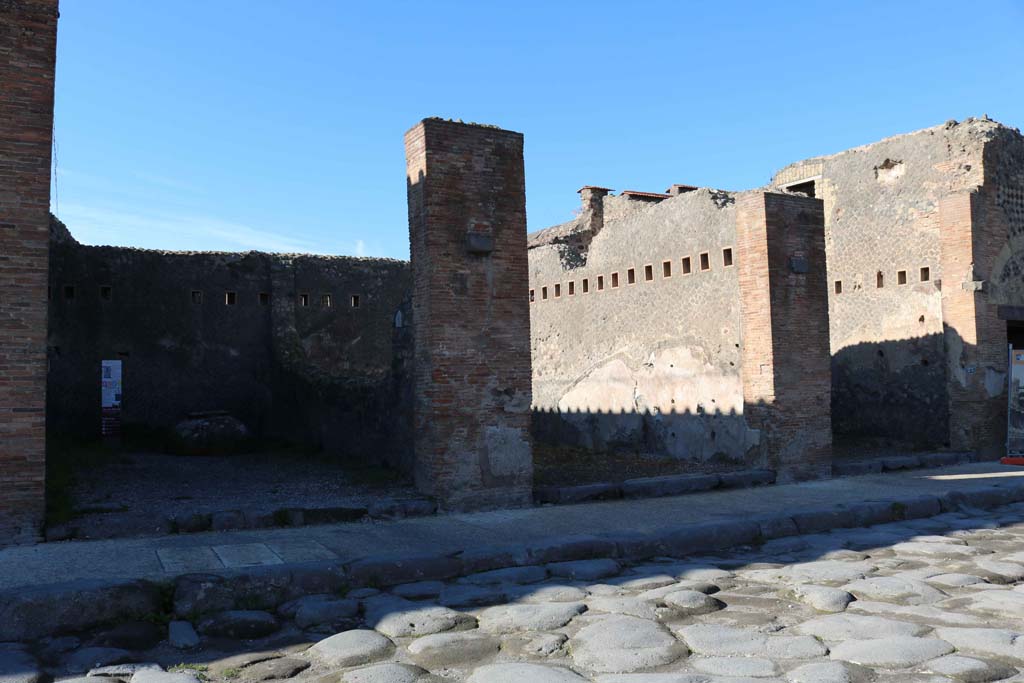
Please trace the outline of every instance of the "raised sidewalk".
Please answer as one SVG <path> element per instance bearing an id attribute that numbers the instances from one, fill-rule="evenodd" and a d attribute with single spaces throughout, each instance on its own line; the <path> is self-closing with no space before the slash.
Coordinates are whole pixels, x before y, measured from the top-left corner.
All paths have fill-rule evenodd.
<path id="1" fill-rule="evenodd" d="M 212 532 L 147 538 L 64 542 L 0 549 L 0 640 L 36 637 L 54 626 L 82 628 L 126 616 L 166 608 L 155 583 L 173 586 L 173 611 L 180 614 L 216 603 L 221 610 L 256 601 L 273 605 L 302 594 L 339 592 L 358 586 L 385 586 L 420 580 L 439 579 L 505 567 L 598 557 L 615 557 L 636 560 L 664 555 L 699 555 L 786 536 L 927 517 L 966 506 L 984 508 L 1024 501 L 1024 469 L 989 463 L 976 463 L 926 470 L 911 470 L 758 488 L 721 490 L 665 498 L 624 500 L 371 522 L 356 522 L 313 527 Z"/>

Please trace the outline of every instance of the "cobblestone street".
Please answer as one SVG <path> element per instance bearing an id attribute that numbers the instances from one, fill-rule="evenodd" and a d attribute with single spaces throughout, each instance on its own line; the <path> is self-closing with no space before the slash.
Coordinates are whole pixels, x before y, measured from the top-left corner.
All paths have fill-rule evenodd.
<path id="1" fill-rule="evenodd" d="M 57 677 L 86 674 L 95 662 L 150 662 L 149 667 L 118 665 L 92 672 L 141 683 L 190 683 L 194 679 L 255 681 L 285 679 L 348 683 L 395 683 L 435 681 L 562 683 L 587 680 L 603 683 L 739 683 L 743 681 L 839 682 L 846 681 L 1024 681 L 1024 627 L 1024 503 L 984 511 L 970 509 L 925 519 L 780 539 L 712 557 L 666 558 L 629 566 L 610 558 L 508 568 L 470 575 L 448 582 L 431 581 L 397 586 L 388 590 L 358 589 L 343 595 L 308 596 L 282 606 L 275 614 L 257 611 L 223 612 L 198 624 L 203 650 L 176 650 L 165 642 L 147 651 L 130 651 L 67 638 L 51 639 L 48 654 L 21 652 L 12 646 L 0 659 L 39 656 L 59 664 Z M 196 636 L 183 621 L 177 637 Z M 269 638 L 243 641 L 273 631 Z"/>

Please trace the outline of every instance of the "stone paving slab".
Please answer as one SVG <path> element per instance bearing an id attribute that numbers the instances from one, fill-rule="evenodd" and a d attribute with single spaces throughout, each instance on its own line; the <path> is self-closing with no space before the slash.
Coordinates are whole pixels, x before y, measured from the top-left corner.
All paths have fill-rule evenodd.
<path id="1" fill-rule="evenodd" d="M 213 532 L 161 537 L 67 542 L 0 549 L 0 590 L 89 579 L 112 580 L 137 579 L 166 580 L 185 573 L 224 570 L 244 552 L 231 547 L 260 545 L 284 563 L 320 559 L 347 563 L 359 558 L 402 555 L 441 556 L 488 546 L 524 547 L 563 544 L 566 536 L 589 535 L 622 539 L 684 534 L 688 526 L 734 520 L 756 521 L 826 508 L 840 511 L 828 522 L 837 526 L 859 526 L 850 516 L 850 508 L 866 501 L 905 501 L 918 496 L 939 496 L 948 501 L 962 494 L 981 507 L 987 496 L 998 498 L 1009 489 L 1024 489 L 1024 469 L 992 463 L 977 463 L 927 470 L 904 471 L 749 489 L 719 490 L 666 498 L 619 500 L 569 505 L 363 523 L 347 523 L 311 527 Z M 545 562 L 567 558 L 543 556 Z"/>

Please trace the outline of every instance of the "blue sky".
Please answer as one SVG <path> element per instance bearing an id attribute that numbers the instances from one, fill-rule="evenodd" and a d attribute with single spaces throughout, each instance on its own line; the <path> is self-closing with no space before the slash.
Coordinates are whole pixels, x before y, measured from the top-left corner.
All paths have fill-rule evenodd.
<path id="1" fill-rule="evenodd" d="M 408 258 L 403 133 L 423 117 L 439 116 L 500 125 L 525 133 L 528 218 L 530 231 L 571 219 L 582 184 L 660 192 L 674 182 L 741 190 L 766 183 L 773 171 L 795 160 L 863 144 L 886 136 L 984 113 L 1013 127 L 1024 126 L 1024 0 L 865 2 L 532 2 L 348 2 L 318 0 L 62 0 L 59 31 L 55 134 L 57 157 L 54 210 L 83 243 L 181 249 L 296 251 Z"/>

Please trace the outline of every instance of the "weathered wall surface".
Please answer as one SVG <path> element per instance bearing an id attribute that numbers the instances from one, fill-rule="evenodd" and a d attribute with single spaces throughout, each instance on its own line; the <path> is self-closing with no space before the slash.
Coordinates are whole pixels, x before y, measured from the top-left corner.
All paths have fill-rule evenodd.
<path id="1" fill-rule="evenodd" d="M 813 178 L 817 196 L 824 200 L 829 282 L 829 309 L 833 363 L 833 423 L 837 439 L 881 438 L 913 446 L 940 447 L 949 442 L 949 418 L 946 383 L 947 364 L 942 313 L 943 274 L 940 241 L 940 200 L 950 194 L 967 191 L 984 183 L 982 153 L 990 123 L 978 122 L 934 127 L 821 158 L 800 162 L 780 171 L 772 181 L 778 187 Z"/>
<path id="2" fill-rule="evenodd" d="M 448 510 L 525 505 L 532 501 L 531 399 L 524 162 L 522 134 L 491 127 L 428 118 L 405 134 L 411 257 L 414 275 L 415 399 L 415 450 L 417 486 L 434 495 Z"/>
<path id="3" fill-rule="evenodd" d="M 408 263 L 383 259 L 249 253 L 181 253 L 79 245 L 56 223 L 51 249 L 49 358 L 49 428 L 65 433 L 96 435 L 99 423 L 99 366 L 102 359 L 121 359 L 124 365 L 123 421 L 154 427 L 172 427 L 190 412 L 226 410 L 243 421 L 255 434 L 285 438 L 346 456 L 401 461 L 409 438 L 408 358 L 411 341 L 406 320 L 396 329 L 396 316 L 409 294 L 411 276 Z"/>
<path id="4" fill-rule="evenodd" d="M 998 310 L 1022 318 L 1024 253 L 1024 141 L 1019 132 L 987 119 L 970 119 L 891 138 L 835 155 L 793 164 L 779 173 L 772 182 L 778 187 L 813 179 L 818 196 L 824 198 L 829 258 L 831 341 L 833 356 L 833 423 L 838 438 L 879 437 L 918 446 L 999 451 L 1005 429 L 1006 328 Z"/>
<path id="5" fill-rule="evenodd" d="M 753 447 L 757 439 L 743 419 L 743 391 L 740 373 L 740 324 L 739 289 L 735 256 L 727 266 L 723 250 L 736 248 L 734 197 L 722 192 L 701 189 L 648 205 L 619 196 L 604 196 L 602 229 L 583 236 L 575 233 L 588 228 L 588 211 L 575 222 L 530 235 L 531 324 L 535 431 L 540 439 L 600 450 L 620 448 L 667 455 L 693 463 L 695 469 L 709 470 L 764 465 L 763 458 Z M 701 255 L 706 253 L 707 265 L 702 270 Z"/>
<path id="6" fill-rule="evenodd" d="M 770 468 L 777 472 L 777 480 L 782 482 L 827 477 L 832 473 L 832 429 L 829 411 L 831 384 L 823 206 L 820 200 L 799 195 L 750 191 L 737 196 L 736 225 L 739 265 L 739 294 L 742 325 L 742 368 L 744 411 L 747 423 L 761 432 L 759 446 Z"/>
<path id="7" fill-rule="evenodd" d="M 56 0 L 0 0 L 0 123 L 0 298 L 0 544 L 33 540 L 39 535 L 44 511 L 46 358 L 45 349 L 47 309 L 48 225 L 55 61 L 58 8 Z"/>

